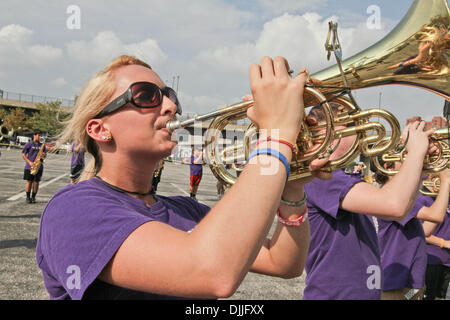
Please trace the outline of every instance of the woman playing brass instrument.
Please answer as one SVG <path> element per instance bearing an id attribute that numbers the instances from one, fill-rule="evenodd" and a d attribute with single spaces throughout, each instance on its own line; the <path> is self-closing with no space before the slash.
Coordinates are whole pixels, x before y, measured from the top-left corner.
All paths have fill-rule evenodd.
<path id="1" fill-rule="evenodd" d="M 286 183 L 292 151 L 288 144 L 262 143 L 259 150 L 244 169 L 237 182 L 212 209 L 187 197 L 164 197 L 149 192 L 149 182 L 158 161 L 169 155 L 175 144 L 165 126 L 181 109 L 175 94 L 145 62 L 128 56 L 120 56 L 86 85 L 77 100 L 77 105 L 62 140 L 73 139 L 80 142 L 93 157 L 93 162 L 86 167 L 80 183 L 64 187 L 51 199 L 42 216 L 36 257 L 51 299 L 155 299 L 181 297 L 200 298 L 226 297 L 232 295 L 249 270 L 265 274 L 289 278 L 302 274 L 308 246 L 309 230 L 303 199 L 305 179 Z M 247 115 L 260 127 L 288 141 L 295 141 L 303 114 L 302 94 L 308 74 L 304 72 L 293 79 L 288 74 L 289 67 L 285 59 L 264 57 L 259 65 L 254 63 L 250 68 L 250 85 L 256 102 Z M 266 239 L 277 209 L 280 221 L 272 238 Z M 297 203 L 294 207 L 280 203 L 281 196 L 288 201 Z M 268 174 L 261 174 L 263 167 L 269 165 L 273 170 Z M 313 169 L 323 164 L 327 159 L 311 163 Z"/>

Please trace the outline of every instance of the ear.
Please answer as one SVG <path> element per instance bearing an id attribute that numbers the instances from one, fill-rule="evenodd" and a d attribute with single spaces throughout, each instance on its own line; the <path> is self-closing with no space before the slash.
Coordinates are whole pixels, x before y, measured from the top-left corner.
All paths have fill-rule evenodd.
<path id="1" fill-rule="evenodd" d="M 89 136 L 97 142 L 108 142 L 112 140 L 112 137 L 109 129 L 107 125 L 100 119 L 93 119 L 89 120 L 86 126 L 86 130 Z"/>

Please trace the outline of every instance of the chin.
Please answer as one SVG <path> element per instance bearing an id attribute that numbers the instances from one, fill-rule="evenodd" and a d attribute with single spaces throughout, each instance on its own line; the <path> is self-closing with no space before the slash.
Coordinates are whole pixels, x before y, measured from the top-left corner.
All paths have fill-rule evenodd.
<path id="1" fill-rule="evenodd" d="M 162 154 L 161 155 L 161 157 L 167 157 L 171 155 L 174 148 L 176 147 L 177 143 L 178 142 L 170 141 L 164 141 L 159 143 L 158 153 Z"/>

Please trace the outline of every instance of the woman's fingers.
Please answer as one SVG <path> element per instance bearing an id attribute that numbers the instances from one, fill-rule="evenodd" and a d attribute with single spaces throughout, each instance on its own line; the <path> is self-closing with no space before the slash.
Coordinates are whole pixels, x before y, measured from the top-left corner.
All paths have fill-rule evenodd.
<path id="1" fill-rule="evenodd" d="M 273 61 L 274 73 L 275 77 L 282 79 L 290 79 L 289 71 L 290 69 L 288 62 L 284 57 L 282 57 L 276 56 Z"/>
<path id="2" fill-rule="evenodd" d="M 269 57 L 266 56 L 261 59 L 261 70 L 262 78 L 269 79 L 273 79 L 271 78 L 275 77 L 275 73 L 273 60 Z"/>

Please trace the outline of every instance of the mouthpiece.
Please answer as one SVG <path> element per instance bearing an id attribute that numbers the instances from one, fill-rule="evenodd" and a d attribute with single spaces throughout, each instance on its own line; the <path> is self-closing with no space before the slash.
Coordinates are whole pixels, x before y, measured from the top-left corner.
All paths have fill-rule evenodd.
<path id="1" fill-rule="evenodd" d="M 177 129 L 181 127 L 181 125 L 180 121 L 176 120 L 172 120 L 172 121 L 167 122 L 166 127 L 166 129 L 170 131 L 171 132 L 172 132 Z"/>

